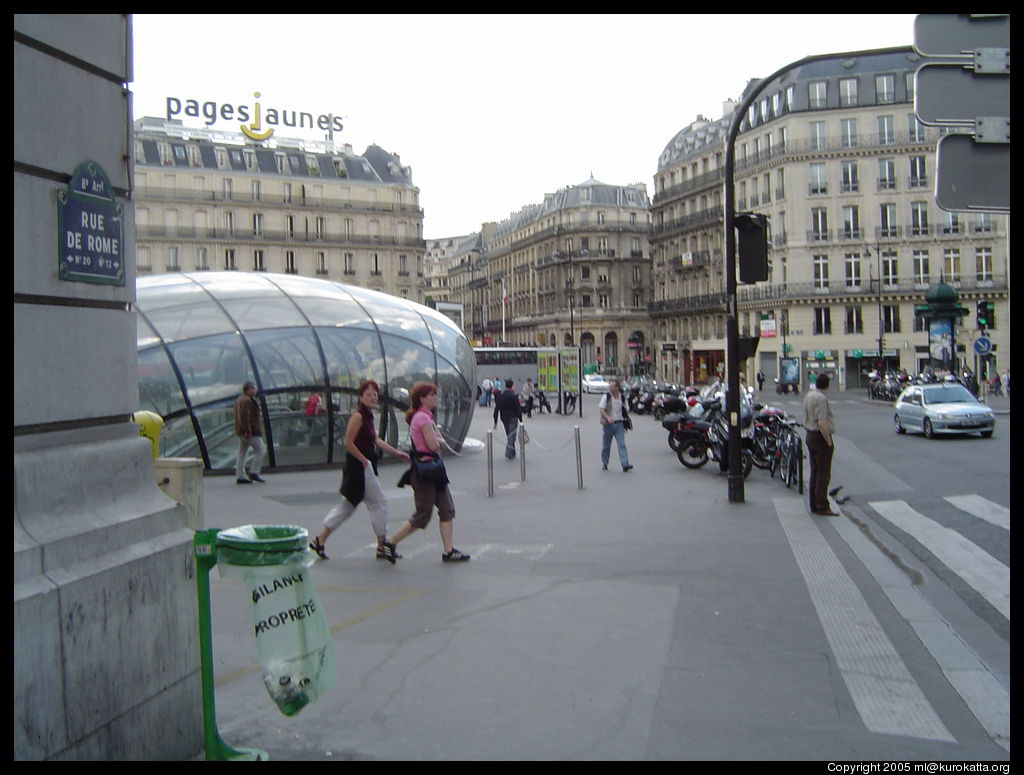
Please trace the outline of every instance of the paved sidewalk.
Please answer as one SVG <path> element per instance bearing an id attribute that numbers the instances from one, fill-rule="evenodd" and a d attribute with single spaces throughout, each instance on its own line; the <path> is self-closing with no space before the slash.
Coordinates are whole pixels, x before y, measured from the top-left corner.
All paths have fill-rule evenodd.
<path id="1" fill-rule="evenodd" d="M 334 636 L 338 673 L 337 688 L 293 718 L 282 717 L 268 697 L 260 676 L 244 587 L 212 573 L 218 726 L 229 745 L 263 748 L 276 760 L 363 760 L 982 759 L 1006 754 L 957 710 L 943 710 L 944 720 L 962 721 L 955 742 L 869 731 L 840 674 L 784 525 L 807 527 L 835 544 L 829 519 L 808 515 L 805 497 L 756 469 L 745 483 L 745 504 L 731 504 L 715 462 L 698 471 L 684 469 L 666 444 L 666 434 L 651 417 L 637 417 L 627 440 L 634 471 L 622 473 L 613 444 L 609 471 L 600 470 L 596 396 L 583 396 L 585 418 L 544 415 L 528 420 L 527 482 L 520 482 L 520 462 L 503 459 L 500 432 L 494 435 L 494 497 L 488 497 L 485 453 L 478 451 L 446 459 L 456 504 L 455 545 L 474 556 L 469 563 L 443 565 L 436 520 L 399 545 L 403 558 L 395 566 L 376 560 L 369 518 L 362 507 L 328 542 L 330 560 L 317 562 L 312 572 Z M 340 470 L 267 474 L 268 484 L 239 487 L 232 477 L 207 477 L 203 483 L 206 526 L 225 528 L 248 523 L 302 525 L 313 535 L 338 496 Z M 390 500 L 391 532 L 411 514 L 411 492 L 393 487 L 403 467 L 388 464 L 381 475 Z M 901 618 L 867 593 L 885 626 L 907 640 L 899 650 L 920 649 Z M 918 682 L 948 687 L 934 663 L 912 656 Z M 573 426 L 580 425 L 585 488 L 577 488 Z M 491 427 L 490 413 L 477 411 L 469 436 L 482 441 Z"/>

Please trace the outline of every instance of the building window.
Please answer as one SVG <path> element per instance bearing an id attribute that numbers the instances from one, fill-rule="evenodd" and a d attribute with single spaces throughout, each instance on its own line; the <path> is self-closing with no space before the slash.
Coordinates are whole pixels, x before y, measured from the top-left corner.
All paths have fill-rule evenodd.
<path id="1" fill-rule="evenodd" d="M 811 236 L 811 241 L 828 241 L 829 235 L 827 221 L 827 208 L 812 208 L 811 213 L 811 221 L 812 225 Z"/>
<path id="2" fill-rule="evenodd" d="M 178 247 L 171 246 L 166 248 L 165 255 L 165 259 L 166 271 L 170 272 L 173 271 L 180 271 L 180 267 L 178 261 Z"/>
<path id="3" fill-rule="evenodd" d="M 897 253 L 894 251 L 884 251 L 881 255 L 880 264 L 882 284 L 888 286 L 896 286 L 898 283 L 898 264 Z"/>
<path id="4" fill-rule="evenodd" d="M 905 78 L 905 82 L 907 97 L 907 101 L 912 102 L 914 101 L 915 72 L 911 71 L 906 74 Z"/>
<path id="5" fill-rule="evenodd" d="M 261 235 L 263 231 L 263 222 L 264 218 L 263 214 L 259 213 L 255 213 L 253 216 L 253 234 L 257 236 Z"/>
<path id="6" fill-rule="evenodd" d="M 879 238 L 894 238 L 898 236 L 898 228 L 896 224 L 896 207 L 895 203 L 884 203 L 879 206 L 880 225 L 879 234 Z"/>
<path id="7" fill-rule="evenodd" d="M 844 332 L 847 334 L 863 334 L 863 328 L 862 309 L 858 305 L 857 307 L 846 307 L 845 314 L 845 327 Z"/>
<path id="8" fill-rule="evenodd" d="M 254 271 L 266 271 L 264 250 L 256 249 L 253 254 L 253 267 Z"/>
<path id="9" fill-rule="evenodd" d="M 293 200 L 293 188 L 291 183 L 283 183 L 283 203 L 291 203 Z"/>
<path id="10" fill-rule="evenodd" d="M 325 217 L 319 216 L 315 218 L 315 233 L 317 239 L 323 239 L 326 235 Z"/>
<path id="11" fill-rule="evenodd" d="M 845 78 L 839 80 L 840 103 L 840 107 L 852 107 L 858 105 L 858 82 L 856 78 Z"/>
<path id="12" fill-rule="evenodd" d="M 920 122 L 915 114 L 912 113 L 908 115 L 908 133 L 910 142 L 920 143 L 925 141 L 925 126 Z"/>
<path id="13" fill-rule="evenodd" d="M 195 266 L 196 270 L 205 270 L 209 269 L 208 262 L 208 253 L 207 248 L 203 247 L 196 248 L 196 259 Z"/>
<path id="14" fill-rule="evenodd" d="M 979 213 L 975 215 L 974 233 L 989 233 L 993 231 L 992 224 L 991 214 L 987 213 Z"/>
<path id="15" fill-rule="evenodd" d="M 899 333 L 901 330 L 900 317 L 899 313 L 900 311 L 899 306 L 893 305 L 887 305 L 882 307 L 882 320 L 884 333 Z"/>
<path id="16" fill-rule="evenodd" d="M 599 307 L 604 308 L 609 308 L 609 296 L 606 294 L 599 294 L 598 301 Z"/>
<path id="17" fill-rule="evenodd" d="M 928 211 L 928 207 L 927 202 L 911 202 L 911 236 L 924 236 L 929 234 Z"/>
<path id="18" fill-rule="evenodd" d="M 291 215 L 286 215 L 285 218 L 286 233 L 289 238 L 293 238 L 295 235 L 295 216 Z"/>
<path id="19" fill-rule="evenodd" d="M 399 270 L 398 272 L 399 276 L 408 276 L 409 274 L 407 263 L 407 255 L 399 255 Z"/>
<path id="20" fill-rule="evenodd" d="M 893 159 L 879 159 L 879 169 L 878 188 L 880 191 L 885 190 L 896 190 L 896 186 L 895 163 Z"/>
<path id="21" fill-rule="evenodd" d="M 910 188 L 923 188 L 928 186 L 926 167 L 926 160 L 924 156 L 911 156 L 909 159 L 909 184 Z"/>
<path id="22" fill-rule="evenodd" d="M 316 271 L 318 275 L 327 275 L 328 273 L 326 254 L 324 251 L 316 251 Z"/>
<path id="23" fill-rule="evenodd" d="M 810 166 L 810 176 L 809 193 L 813 195 L 818 194 L 827 194 L 828 187 L 827 184 L 827 176 L 826 165 L 823 163 L 812 163 Z"/>
<path id="24" fill-rule="evenodd" d="M 813 281 L 815 289 L 827 289 L 829 286 L 829 267 L 827 255 L 815 255 L 812 257 L 813 271 Z"/>
<path id="25" fill-rule="evenodd" d="M 895 77 L 892 73 L 884 75 L 876 75 L 875 80 L 876 104 L 886 104 L 895 102 L 895 91 L 894 87 Z"/>
<path id="26" fill-rule="evenodd" d="M 234 212 L 225 212 L 223 215 L 223 221 L 226 234 L 230 236 L 233 235 L 234 227 Z"/>
<path id="27" fill-rule="evenodd" d="M 843 238 L 849 240 L 851 239 L 858 240 L 862 237 L 859 220 L 859 206 L 843 206 Z"/>
<path id="28" fill-rule="evenodd" d="M 286 272 L 294 274 L 297 273 L 297 270 L 294 251 L 286 251 L 285 258 L 286 256 Z"/>
<path id="29" fill-rule="evenodd" d="M 848 253 L 844 255 L 845 275 L 846 288 L 858 288 L 862 285 L 861 272 L 861 257 L 859 253 Z"/>
<path id="30" fill-rule="evenodd" d="M 842 164 L 842 170 L 841 193 L 852 193 L 859 191 L 859 185 L 858 166 L 856 161 L 844 161 Z"/>
<path id="31" fill-rule="evenodd" d="M 381 275 L 380 262 L 378 254 L 374 253 L 372 261 L 372 267 L 371 274 L 377 276 Z"/>
<path id="32" fill-rule="evenodd" d="M 261 181 L 257 180 L 253 180 L 251 183 L 251 189 L 252 197 L 253 201 L 259 201 L 261 196 Z"/>
<path id="33" fill-rule="evenodd" d="M 224 270 L 236 270 L 235 250 L 230 248 L 225 250 L 224 259 Z"/>
<path id="34" fill-rule="evenodd" d="M 982 248 L 976 248 L 976 278 L 978 282 L 990 282 L 993 280 L 992 261 L 992 249 L 986 247 Z"/>
<path id="35" fill-rule="evenodd" d="M 809 108 L 815 110 L 825 109 L 827 106 L 827 81 L 816 81 L 809 84 Z"/>
<path id="36" fill-rule="evenodd" d="M 945 281 L 952 284 L 960 282 L 961 276 L 961 258 L 959 249 L 946 249 L 944 252 L 944 259 Z"/>
<path id="37" fill-rule="evenodd" d="M 825 150 L 827 142 L 826 135 L 826 126 L 824 121 L 815 121 L 810 123 L 810 145 L 812 150 Z"/>
<path id="38" fill-rule="evenodd" d="M 843 119 L 840 122 L 841 145 L 845 148 L 857 146 L 857 120 L 853 118 Z"/>
<path id="39" fill-rule="evenodd" d="M 891 114 L 877 117 L 878 141 L 879 145 L 891 145 L 895 143 L 894 118 Z"/>
<path id="40" fill-rule="evenodd" d="M 913 277 L 915 284 L 922 285 L 927 285 L 930 281 L 929 251 L 925 250 L 915 250 L 912 255 L 913 273 Z"/>
<path id="41" fill-rule="evenodd" d="M 813 335 L 831 335 L 831 320 L 829 307 L 819 307 L 813 309 Z"/>

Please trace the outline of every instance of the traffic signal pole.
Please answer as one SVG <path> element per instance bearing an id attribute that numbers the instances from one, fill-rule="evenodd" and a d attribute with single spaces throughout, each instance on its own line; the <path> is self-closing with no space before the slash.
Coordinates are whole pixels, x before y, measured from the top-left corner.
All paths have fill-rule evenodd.
<path id="1" fill-rule="evenodd" d="M 787 65 L 760 81 L 735 111 L 726 140 L 724 193 L 725 203 L 724 222 L 726 254 L 726 318 L 727 349 L 726 356 L 727 386 L 726 411 L 729 429 L 728 446 L 728 498 L 730 503 L 741 503 L 745 501 L 744 480 L 742 474 L 740 417 L 739 344 L 737 301 L 737 248 L 734 169 L 735 171 L 735 142 L 747 111 L 765 89 L 785 73 L 811 63 L 824 60 L 855 58 L 862 55 L 913 51 L 908 47 L 818 55 L 805 58 Z"/>

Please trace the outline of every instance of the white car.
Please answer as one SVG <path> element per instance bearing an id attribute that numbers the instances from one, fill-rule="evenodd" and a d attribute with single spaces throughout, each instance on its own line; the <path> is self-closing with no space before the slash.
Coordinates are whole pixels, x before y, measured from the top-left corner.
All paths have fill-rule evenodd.
<path id="1" fill-rule="evenodd" d="M 894 420 L 896 433 L 904 433 L 908 430 L 921 431 L 929 438 L 939 434 L 956 433 L 979 433 L 984 437 L 991 437 L 995 426 L 995 417 L 991 408 L 981 403 L 965 388 L 959 384 L 939 383 L 941 384 L 914 385 L 905 389 L 896 400 Z"/>
<path id="2" fill-rule="evenodd" d="M 609 391 L 610 386 L 607 380 L 602 376 L 598 374 L 586 374 L 583 379 L 583 391 L 586 393 L 604 393 Z"/>

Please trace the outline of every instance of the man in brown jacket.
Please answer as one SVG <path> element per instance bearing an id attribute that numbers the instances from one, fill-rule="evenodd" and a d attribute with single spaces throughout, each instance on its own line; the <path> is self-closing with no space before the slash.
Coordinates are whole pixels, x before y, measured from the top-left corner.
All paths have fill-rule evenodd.
<path id="1" fill-rule="evenodd" d="M 244 384 L 242 394 L 236 400 L 234 406 L 234 422 L 235 432 L 239 439 L 239 446 L 235 468 L 237 484 L 248 484 L 254 482 L 266 482 L 259 476 L 265 451 L 260 406 L 256 399 L 257 385 L 250 381 Z M 245 461 L 250 446 L 252 450 L 252 460 L 247 472 Z"/>

